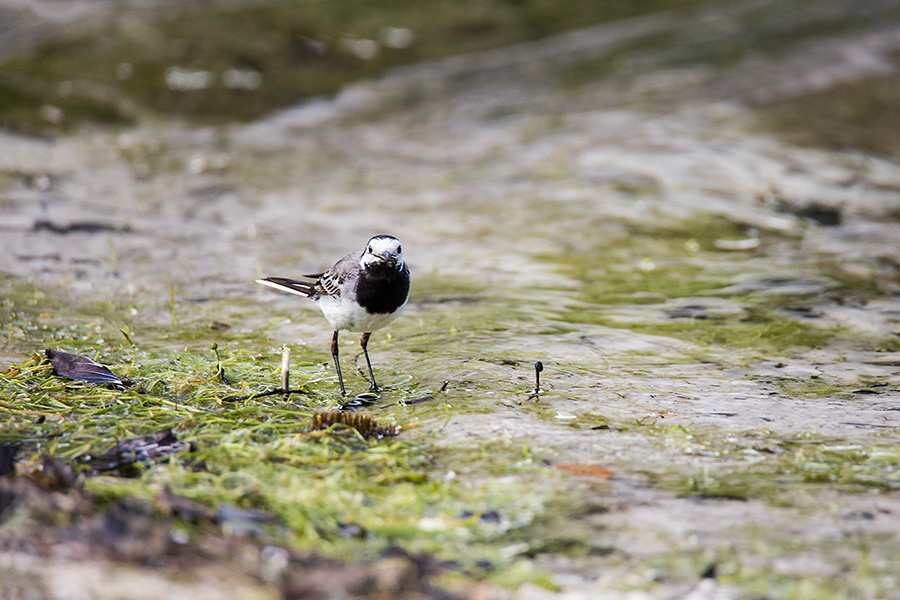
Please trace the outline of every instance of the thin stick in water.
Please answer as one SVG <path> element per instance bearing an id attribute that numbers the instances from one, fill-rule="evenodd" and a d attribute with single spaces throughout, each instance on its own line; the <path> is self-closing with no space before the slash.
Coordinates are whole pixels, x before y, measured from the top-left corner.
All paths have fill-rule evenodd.
<path id="1" fill-rule="evenodd" d="M 282 357 L 281 370 L 282 378 L 281 387 L 286 393 L 289 392 L 290 366 L 290 353 L 291 355 L 290 347 L 284 343 L 282 351 Z"/>

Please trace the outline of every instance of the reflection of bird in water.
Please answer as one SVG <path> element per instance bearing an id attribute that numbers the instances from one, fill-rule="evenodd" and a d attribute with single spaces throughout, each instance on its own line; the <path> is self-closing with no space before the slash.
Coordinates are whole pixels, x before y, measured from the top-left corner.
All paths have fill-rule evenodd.
<path id="1" fill-rule="evenodd" d="M 366 360 L 371 382 L 371 391 L 378 391 L 367 349 L 367 343 L 372 332 L 388 324 L 398 316 L 407 302 L 410 284 L 410 272 L 403 258 L 401 245 L 398 239 L 389 235 L 378 235 L 370 239 L 364 251 L 348 254 L 323 273 L 303 276 L 315 281 L 304 281 L 275 277 L 261 279 L 256 282 L 281 290 L 308 297 L 316 303 L 331 324 L 334 331 L 331 350 L 339 380 L 342 395 L 346 395 L 339 359 L 338 340 L 339 330 L 345 330 L 363 333 L 360 343 Z"/>

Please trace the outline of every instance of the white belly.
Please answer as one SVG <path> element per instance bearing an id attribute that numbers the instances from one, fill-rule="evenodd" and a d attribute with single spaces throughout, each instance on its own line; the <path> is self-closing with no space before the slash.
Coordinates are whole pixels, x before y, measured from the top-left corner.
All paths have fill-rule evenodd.
<path id="1" fill-rule="evenodd" d="M 406 303 L 392 313 L 380 314 L 370 314 L 365 309 L 354 302 L 344 300 L 339 296 L 324 296 L 317 300 L 317 304 L 326 318 L 331 324 L 334 330 L 345 330 L 355 332 L 371 332 L 383 327 L 395 319 L 401 312 Z"/>

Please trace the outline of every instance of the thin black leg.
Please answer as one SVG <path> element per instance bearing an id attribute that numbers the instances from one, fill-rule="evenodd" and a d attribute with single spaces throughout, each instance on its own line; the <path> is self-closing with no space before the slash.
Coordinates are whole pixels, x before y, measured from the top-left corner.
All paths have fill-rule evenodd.
<path id="1" fill-rule="evenodd" d="M 341 393 L 343 397 L 347 396 L 344 385 L 339 359 L 339 353 L 338 342 L 339 332 L 334 330 L 331 351 L 339 381 Z"/>
<path id="2" fill-rule="evenodd" d="M 371 334 L 370 332 L 367 332 L 362 335 L 360 342 L 366 361 L 371 381 L 370 391 L 375 392 L 380 391 L 377 385 L 373 372 L 367 349 L 367 344 Z"/>

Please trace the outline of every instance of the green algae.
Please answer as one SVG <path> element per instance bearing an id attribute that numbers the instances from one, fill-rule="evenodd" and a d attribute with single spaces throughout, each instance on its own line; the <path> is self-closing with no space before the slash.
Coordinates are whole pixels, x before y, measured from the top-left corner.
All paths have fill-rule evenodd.
<path id="1" fill-rule="evenodd" d="M 102 363 L 130 384 L 126 389 L 99 387 L 55 377 L 41 354 L 34 354 L 0 372 L 0 417 L 7 437 L 23 445 L 19 468 L 30 469 L 43 455 L 77 463 L 108 450 L 117 441 L 171 428 L 179 440 L 191 443 L 197 450 L 137 468 L 137 478 L 95 473 L 84 481 L 88 490 L 106 502 L 123 497 L 152 502 L 164 488 L 214 510 L 223 504 L 273 514 L 276 523 L 262 526 L 266 539 L 298 549 L 311 550 L 355 562 L 377 559 L 386 548 L 399 545 L 414 553 L 424 552 L 454 563 L 457 574 L 516 586 L 525 580 L 549 586 L 546 576 L 521 565 L 522 556 L 505 550 L 504 534 L 530 523 L 542 510 L 543 496 L 530 488 L 548 474 L 516 445 L 505 441 L 483 443 L 478 450 L 436 448 L 417 430 L 418 422 L 445 420 L 449 406 L 441 398 L 441 375 L 408 377 L 402 367 L 387 371 L 383 406 L 372 414 L 381 422 L 402 427 L 401 436 L 376 442 L 363 440 L 351 431 L 313 431 L 309 423 L 312 413 L 341 403 L 326 348 L 293 347 L 290 398 L 279 395 L 234 402 L 228 399 L 275 388 L 280 384 L 280 352 L 267 337 L 275 323 L 252 334 L 210 324 L 217 307 L 178 304 L 176 324 L 146 324 L 114 303 L 91 307 L 53 301 L 54 295 L 21 282 L 5 280 L 4 333 L 23 354 L 48 346 L 88 355 Z M 480 288 L 445 284 L 425 276 L 419 284 L 418 303 L 444 308 L 456 302 L 480 312 L 485 307 L 464 301 Z M 414 331 L 423 325 L 411 319 L 404 337 L 380 340 L 384 346 L 413 350 L 426 338 Z M 454 321 L 448 321 L 430 334 L 473 340 L 474 331 L 452 332 Z M 474 313 L 469 315 L 465 326 L 480 327 Z M 190 534 L 195 526 L 188 522 L 178 525 Z M 456 405 L 459 389 L 448 391 Z M 78 316 L 93 311 L 90 320 Z"/>
<path id="2" fill-rule="evenodd" d="M 858 443 L 808 433 L 785 437 L 761 434 L 726 435 L 697 428 L 686 429 L 682 427 L 679 431 L 668 430 L 660 434 L 669 447 L 682 448 L 685 454 L 712 457 L 716 460 L 687 475 L 681 469 L 647 473 L 657 485 L 690 497 L 738 500 L 758 499 L 780 506 L 792 505 L 801 497 L 811 492 L 810 486 L 848 494 L 889 493 L 900 489 L 900 452 L 888 436 L 880 442 Z"/>
<path id="3" fill-rule="evenodd" d="M 627 224 L 626 235 L 615 236 L 602 243 L 593 242 L 585 246 L 567 245 L 561 254 L 539 257 L 560 265 L 566 274 L 582 282 L 581 292 L 585 301 L 592 304 L 648 304 L 675 298 L 705 295 L 728 286 L 733 278 L 748 261 L 747 254 L 729 255 L 714 250 L 718 239 L 741 239 L 761 234 L 752 232 L 750 226 L 719 217 L 699 217 L 693 221 L 667 220 L 652 226 Z M 782 234 L 768 233 L 764 239 L 769 243 L 785 238 Z"/>
<path id="4" fill-rule="evenodd" d="M 636 332 L 667 336 L 705 346 L 715 346 L 757 350 L 761 352 L 780 354 L 790 350 L 823 348 L 844 330 L 838 327 L 824 327 L 802 322 L 774 311 L 755 311 L 752 317 L 721 319 L 685 319 L 673 322 L 653 323 L 624 323 L 611 318 L 597 316 L 589 322 L 610 326 L 629 329 Z"/>
<path id="5" fill-rule="evenodd" d="M 809 378 L 797 379 L 792 378 L 778 379 L 775 382 L 781 392 L 787 396 L 818 399 L 839 398 L 852 398 L 859 388 L 859 383 L 850 386 L 814 376 Z"/>
<path id="6" fill-rule="evenodd" d="M 12 365 L 0 377 L 0 416 L 9 435 L 23 443 L 22 464 L 34 464 L 43 455 L 74 461 L 107 451 L 114 442 L 171 427 L 180 440 L 192 443 L 197 451 L 138 469 L 137 479 L 95 474 L 86 480 L 87 489 L 102 499 L 130 498 L 151 502 L 163 488 L 212 509 L 226 504 L 275 515 L 277 524 L 262 527 L 270 541 L 354 561 L 376 560 L 385 549 L 399 544 L 410 552 L 425 552 L 454 563 L 457 574 L 515 587 L 526 581 L 550 587 L 548 576 L 523 565 L 528 558 L 510 550 L 506 535 L 541 515 L 544 494 L 535 494 L 531 486 L 549 475 L 515 444 L 488 441 L 477 448 L 435 448 L 417 430 L 417 422 L 443 420 L 449 415 L 445 395 L 454 403 L 453 412 L 475 410 L 456 385 L 441 394 L 446 364 L 431 377 L 419 358 L 435 342 L 453 352 L 474 352 L 499 300 L 483 301 L 483 288 L 426 276 L 418 280 L 414 303 L 445 315 L 425 323 L 411 317 L 392 337 L 380 340 L 381 353 L 399 350 L 413 358 L 386 370 L 385 408 L 373 416 L 404 428 L 399 438 L 369 443 L 349 433 L 310 431 L 312 412 L 333 406 L 340 401 L 326 348 L 294 347 L 290 382 L 301 394 L 228 402 L 225 398 L 273 388 L 280 382 L 279 351 L 266 336 L 279 324 L 277 318 L 251 335 L 224 326 L 210 327 L 211 316 L 220 316 L 215 306 L 176 303 L 177 323 L 151 324 L 123 317 L 114 302 L 88 320 L 78 318 L 85 308 L 53 304 L 51 293 L 5 281 L 10 294 L 4 305 L 12 328 L 22 332 L 15 346 L 35 350 L 47 345 L 92 356 L 134 385 L 124 390 L 101 388 L 54 377 L 39 354 Z M 446 314 L 463 307 L 462 319 Z M 195 526 L 185 522 L 180 526 L 190 533 Z M 405 376 L 404 365 L 416 376 Z"/>
<path id="7" fill-rule="evenodd" d="M 350 432 L 310 430 L 311 412 L 334 403 L 334 394 L 317 394 L 318 373 L 297 383 L 300 389 L 310 391 L 287 402 L 279 396 L 234 403 L 223 400 L 235 390 L 218 376 L 219 366 L 233 377 L 240 373 L 242 387 L 256 388 L 277 379 L 272 367 L 252 353 L 225 350 L 218 361 L 214 356 L 198 356 L 192 352 L 147 354 L 141 351 L 117 364 L 115 353 L 105 356 L 105 363 L 135 385 L 125 390 L 97 387 L 55 378 L 41 356 L 31 358 L 0 375 L 0 407 L 8 433 L 25 444 L 25 462 L 34 462 L 41 454 L 73 461 L 103 452 L 115 441 L 171 427 L 180 439 L 194 444 L 197 451 L 145 467 L 137 480 L 99 474 L 86 479 L 87 489 L 106 498 L 126 496 L 149 500 L 165 485 L 177 494 L 213 508 L 225 504 L 272 513 L 284 529 L 268 534 L 298 548 L 307 548 L 353 560 L 374 559 L 389 545 L 402 544 L 411 551 L 432 553 L 442 559 L 461 562 L 463 570 L 485 560 L 500 571 L 514 562 L 497 551 L 495 539 L 505 532 L 528 523 L 541 509 L 541 498 L 521 488 L 540 471 L 520 458 L 513 461 L 504 445 L 485 446 L 473 461 L 464 451 L 435 450 L 415 432 L 416 413 L 407 407 L 396 420 L 384 414 L 378 417 L 413 429 L 395 439 L 369 443 Z M 489 511 L 498 516 L 486 522 L 478 517 Z"/>
<path id="8" fill-rule="evenodd" d="M 867 282 L 836 278 L 827 264 L 813 265 L 788 277 L 775 276 L 766 261 L 770 254 L 801 243 L 796 235 L 773 231 L 757 231 L 745 224 L 720 217 L 702 217 L 692 221 L 672 221 L 629 228 L 629 234 L 580 247 L 569 244 L 564 253 L 539 257 L 558 265 L 562 272 L 579 282 L 577 301 L 560 315 L 564 321 L 575 324 L 593 324 L 679 339 L 708 348 L 735 348 L 769 355 L 825 347 L 838 343 L 876 349 L 889 348 L 893 337 L 864 339 L 842 327 L 817 321 L 815 307 L 828 301 L 820 295 L 827 292 L 862 298 L 880 297 L 880 293 Z M 760 248 L 752 253 L 721 251 L 717 245 L 719 240 L 746 239 L 756 237 Z"/>

